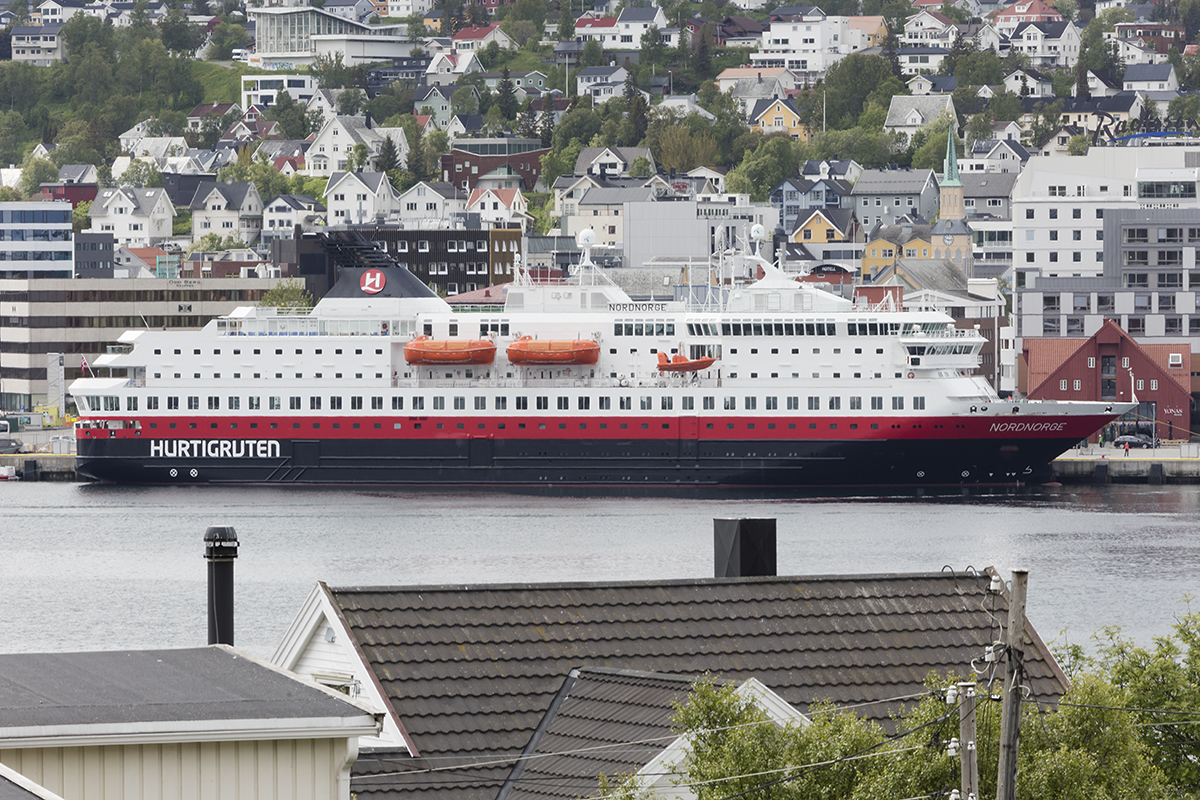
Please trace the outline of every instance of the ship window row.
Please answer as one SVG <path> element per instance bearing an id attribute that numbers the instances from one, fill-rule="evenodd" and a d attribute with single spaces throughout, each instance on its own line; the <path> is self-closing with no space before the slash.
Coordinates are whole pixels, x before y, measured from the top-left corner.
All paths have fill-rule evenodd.
<path id="1" fill-rule="evenodd" d="M 305 355 L 305 351 L 301 348 L 294 348 L 294 355 L 301 356 Z M 199 356 L 203 354 L 201 349 L 195 347 L 192 351 L 192 355 Z M 284 348 L 274 348 L 274 355 L 284 355 Z M 323 348 L 317 348 L 312 351 L 312 355 L 323 355 Z M 233 356 L 242 355 L 242 350 L 235 347 L 232 351 Z M 212 355 L 219 356 L 222 354 L 222 349 L 212 349 Z M 252 352 L 254 356 L 263 354 L 260 348 L 254 348 Z M 335 348 L 334 355 L 343 355 L 343 348 Z M 174 355 L 183 355 L 182 349 L 176 348 L 173 352 Z M 380 348 L 375 348 L 375 355 L 382 355 L 384 351 Z M 363 351 L 360 347 L 355 350 L 355 355 L 362 355 Z M 154 355 L 161 355 L 163 350 L 155 348 Z"/>
<path id="2" fill-rule="evenodd" d="M 663 320 L 641 320 L 637 321 L 617 320 L 614 324 L 614 336 L 675 336 L 675 323 Z"/>
<path id="3" fill-rule="evenodd" d="M 721 335 L 728 336 L 832 336 L 836 334 L 836 325 L 832 322 L 782 322 L 760 321 L 721 322 Z"/>
<path id="4" fill-rule="evenodd" d="M 482 319 L 480 322 L 480 337 L 486 337 L 490 334 L 496 334 L 502 336 L 510 336 L 510 323 L 506 320 L 500 320 Z"/>
<path id="5" fill-rule="evenodd" d="M 301 396 L 287 396 L 287 411 L 320 411 L 324 410 L 379 411 L 385 409 L 385 398 L 381 396 L 363 397 L 313 396 Z M 771 411 L 780 410 L 780 396 L 730 395 L 719 396 L 700 396 L 702 410 L 715 411 L 719 407 L 727 411 L 756 411 L 760 409 Z M 390 409 L 394 411 L 467 410 L 468 402 L 465 396 L 447 396 L 397 396 L 390 397 Z M 615 409 L 622 411 L 675 411 L 675 397 L 650 395 L 618 395 Z M 187 410 L 242 411 L 242 396 L 216 396 L 195 396 L 183 397 Z M 807 396 L 805 406 L 808 411 L 843 410 L 843 398 L 847 401 L 846 410 L 865 410 L 863 396 Z M 86 412 L 121 412 L 120 396 L 84 396 L 79 399 Z M 571 398 L 546 396 L 535 396 L 533 409 L 539 411 L 570 411 Z M 697 396 L 680 396 L 679 411 L 696 411 Z M 266 410 L 284 411 L 284 396 L 267 396 Z M 517 396 L 512 399 L 512 410 L 530 411 L 529 396 Z M 598 396 L 595 410 L 612 411 L 614 396 Z M 592 411 L 592 396 L 578 396 L 574 402 L 578 411 Z M 492 397 L 492 408 L 496 411 L 509 411 L 509 398 L 505 396 Z M 798 411 L 802 408 L 800 396 L 783 397 L 786 411 Z M 262 396 L 245 397 L 247 411 L 263 410 Z M 870 410 L 879 411 L 885 408 L 883 396 L 866 397 Z M 488 397 L 472 397 L 471 407 L 477 411 L 487 410 Z M 891 410 L 905 410 L 905 397 L 892 395 L 890 402 Z M 146 411 L 159 410 L 159 396 L 145 397 Z M 128 396 L 125 411 L 139 411 L 139 396 Z M 166 410 L 179 410 L 181 397 L 167 396 Z M 911 408 L 916 411 L 925 409 L 925 397 L 913 396 Z"/>

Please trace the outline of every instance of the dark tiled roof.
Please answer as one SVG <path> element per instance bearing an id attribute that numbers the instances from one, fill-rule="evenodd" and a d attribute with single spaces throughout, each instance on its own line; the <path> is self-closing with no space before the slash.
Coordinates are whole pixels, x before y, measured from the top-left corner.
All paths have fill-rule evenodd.
<path id="1" fill-rule="evenodd" d="M 232 182 L 228 183 L 209 181 L 204 181 L 199 184 L 189 206 L 190 210 L 203 210 L 205 206 L 205 201 L 214 190 L 218 191 L 226 200 L 230 209 L 237 210 L 241 209 L 250 188 L 253 184 L 249 182 Z"/>
<path id="2" fill-rule="evenodd" d="M 571 669 L 590 666 L 679 674 L 713 673 L 729 680 L 755 677 L 803 713 L 813 701 L 829 699 L 839 704 L 873 702 L 919 692 L 929 672 L 969 674 L 972 662 L 999 636 L 998 626 L 1006 617 L 1006 598 L 987 592 L 989 577 L 945 574 L 683 580 L 621 583 L 352 588 L 330 589 L 330 597 L 419 753 L 434 766 L 483 761 L 486 755 L 521 753 Z M 354 789 L 361 797 L 386 797 L 419 791 L 422 798 L 452 797 L 456 800 L 491 800 L 507 774 L 504 764 L 474 768 L 467 774 L 364 777 L 369 772 L 395 772 L 403 767 L 372 755 L 356 763 Z M 1039 640 L 1027 650 L 1030 696 L 1045 700 L 1061 695 L 1066 684 Z M 894 702 L 864 706 L 863 715 L 883 721 L 898 707 Z"/>
<path id="3" fill-rule="evenodd" d="M 612 776 L 630 774 L 642 768 L 678 737 L 670 730 L 675 704 L 685 701 L 692 685 L 699 677 L 594 668 L 574 669 L 560 688 L 561 705 L 553 706 L 527 751 L 533 757 L 515 768 L 497 800 L 572 800 L 597 793 L 599 775 Z"/>

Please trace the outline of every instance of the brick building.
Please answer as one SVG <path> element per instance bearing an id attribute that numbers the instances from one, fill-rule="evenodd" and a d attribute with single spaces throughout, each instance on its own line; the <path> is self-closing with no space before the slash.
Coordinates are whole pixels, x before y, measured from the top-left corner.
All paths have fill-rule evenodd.
<path id="1" fill-rule="evenodd" d="M 1027 396 L 1032 399 L 1138 402 L 1138 407 L 1121 418 L 1110 433 L 1138 431 L 1165 439 L 1185 438 L 1191 426 L 1192 400 L 1190 389 L 1190 347 L 1187 343 L 1139 344 L 1113 321 L 1106 319 L 1100 329 L 1088 339 L 1028 338 L 1023 341 L 1020 369 Z"/>
<path id="2" fill-rule="evenodd" d="M 519 189 L 525 192 L 535 191 L 541 175 L 540 158 L 550 150 L 541 146 L 539 139 L 474 139 L 456 141 L 451 153 L 441 156 L 441 180 L 469 193 L 478 187 L 484 189 Z"/>

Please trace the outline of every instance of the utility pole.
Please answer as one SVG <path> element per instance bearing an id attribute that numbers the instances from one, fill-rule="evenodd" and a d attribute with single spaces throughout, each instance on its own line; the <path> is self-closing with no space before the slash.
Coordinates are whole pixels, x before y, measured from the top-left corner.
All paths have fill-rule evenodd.
<path id="1" fill-rule="evenodd" d="M 997 800 L 1015 800 L 1019 731 L 1020 727 L 1023 669 L 1023 656 L 1028 570 L 1013 570 L 1006 635 L 1007 676 L 1002 686 L 1003 691 L 999 763 L 997 781 Z"/>
<path id="2" fill-rule="evenodd" d="M 962 682 L 957 685 L 958 689 L 961 759 L 961 800 L 979 800 L 977 751 L 976 742 L 976 684 L 972 682 Z"/>

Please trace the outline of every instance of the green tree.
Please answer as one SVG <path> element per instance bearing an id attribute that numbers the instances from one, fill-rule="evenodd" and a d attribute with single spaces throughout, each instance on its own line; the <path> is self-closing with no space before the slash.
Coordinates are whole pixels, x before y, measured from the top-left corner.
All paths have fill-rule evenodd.
<path id="1" fill-rule="evenodd" d="M 279 282 L 276 286 L 264 293 L 258 304 L 261 307 L 289 307 L 312 308 L 314 304 L 312 295 L 306 288 L 304 282 L 298 279 L 287 279 Z"/>
<path id="2" fill-rule="evenodd" d="M 479 100 L 476 92 L 472 87 L 465 86 L 456 90 L 451 97 L 451 110 L 454 115 L 471 115 L 479 113 Z"/>
<path id="3" fill-rule="evenodd" d="M 264 115 L 267 119 L 277 121 L 282 131 L 284 138 L 291 140 L 304 140 L 310 132 L 310 126 L 303 107 L 296 103 L 287 92 L 279 92 L 276 97 L 275 103 L 268 107 Z"/>
<path id="4" fill-rule="evenodd" d="M 988 104 L 988 110 L 995 121 L 1016 121 L 1024 115 L 1024 107 L 1019 97 L 1009 91 L 1001 91 L 992 96 Z"/>
<path id="5" fill-rule="evenodd" d="M 574 173 L 576 163 L 584 144 L 578 139 L 574 139 L 564 145 L 557 146 L 542 156 L 540 160 L 542 171 L 542 181 L 547 186 L 552 186 L 561 175 L 570 175 Z"/>
<path id="6" fill-rule="evenodd" d="M 575 19 L 572 10 L 572 6 L 571 2 L 560 3 L 560 10 L 558 36 L 559 41 L 566 42 L 573 41 L 575 36 Z"/>
<path id="7" fill-rule="evenodd" d="M 532 106 L 532 99 L 526 101 L 525 106 L 521 113 L 518 123 L 518 132 L 521 137 L 526 138 L 537 138 L 540 136 L 538 115 Z"/>
<path id="8" fill-rule="evenodd" d="M 53 183 L 57 181 L 59 170 L 53 163 L 45 159 L 31 159 L 24 167 L 21 174 L 20 188 L 23 195 L 28 198 L 40 191 L 41 183 Z"/>
<path id="9" fill-rule="evenodd" d="M 589 39 L 585 43 L 580 56 L 580 67 L 585 68 L 595 66 L 602 66 L 604 63 L 604 57 L 602 48 L 599 42 L 593 39 Z"/>
<path id="10" fill-rule="evenodd" d="M 207 56 L 211 60 L 231 60 L 233 50 L 247 47 L 249 43 L 249 36 L 244 28 L 227 22 L 223 22 L 215 27 L 211 35 L 211 41 Z"/>
<path id="11" fill-rule="evenodd" d="M 644 156 L 639 156 L 633 160 L 629 167 L 628 174 L 633 177 L 646 178 L 651 176 L 652 172 L 652 167 L 650 161 Z"/>
<path id="12" fill-rule="evenodd" d="M 826 115 L 830 128 L 847 128 L 853 126 L 865 108 L 867 99 L 878 87 L 893 78 L 892 67 L 885 58 L 875 55 L 854 53 L 838 61 L 827 72 L 825 82 Z"/>
<path id="13" fill-rule="evenodd" d="M 377 169 L 381 172 L 391 172 L 399 167 L 399 159 L 397 149 L 390 135 L 385 137 L 384 141 L 380 148 L 380 152 L 377 158 Z"/>
<path id="14" fill-rule="evenodd" d="M 915 168 L 930 169 L 939 172 L 943 169 L 947 147 L 948 136 L 953 132 L 956 122 L 953 115 L 945 111 L 921 129 L 923 144 L 913 153 L 911 166 Z M 956 153 L 964 153 L 963 144 L 955 136 Z"/>
<path id="15" fill-rule="evenodd" d="M 1033 121 L 1025 135 L 1029 144 L 1034 148 L 1040 148 L 1046 144 L 1061 125 L 1063 102 L 1059 100 L 1052 103 L 1046 102 L 1039 102 L 1034 106 Z"/>
<path id="16" fill-rule="evenodd" d="M 1112 48 L 1105 38 L 1105 33 L 1112 33 L 1118 23 L 1134 21 L 1131 13 L 1123 8 L 1111 8 L 1098 15 L 1083 28 L 1080 37 L 1080 52 L 1079 59 L 1091 70 L 1114 69 L 1118 64 Z"/>
<path id="17" fill-rule="evenodd" d="M 253 182 L 262 201 L 268 202 L 281 194 L 289 193 L 290 181 L 265 160 L 239 159 L 239 162 L 224 166 L 218 173 L 218 180 L 226 182 Z"/>
<path id="18" fill-rule="evenodd" d="M 502 71 L 502 78 L 498 85 L 496 103 L 500 114 L 505 121 L 511 121 L 516 118 L 519 107 L 509 69 L 506 65 Z"/>
<path id="19" fill-rule="evenodd" d="M 355 88 L 344 89 L 338 99 L 339 109 L 339 114 L 346 116 L 358 116 L 366 101 L 366 94 L 361 89 Z"/>
<path id="20" fill-rule="evenodd" d="M 117 179 L 118 185 L 140 188 L 160 188 L 164 186 L 163 177 L 153 162 L 145 161 L 135 158 L 130 163 L 128 167 Z"/>
<path id="21" fill-rule="evenodd" d="M 981 113 L 971 117 L 966 128 L 966 140 L 965 145 L 968 150 L 973 146 L 976 141 L 984 140 L 993 138 L 991 126 L 991 116 L 985 113 Z"/>
<path id="22" fill-rule="evenodd" d="M 369 165 L 370 157 L 369 149 L 365 143 L 359 142 L 354 145 L 348 161 L 348 170 L 361 172 Z"/>
<path id="23" fill-rule="evenodd" d="M 1087 155 L 1089 147 L 1089 140 L 1088 135 L 1080 134 L 1071 137 L 1067 144 L 1067 149 L 1068 155 L 1077 156 Z"/>
<path id="24" fill-rule="evenodd" d="M 691 786 L 699 800 L 716 800 L 742 794 L 761 800 L 802 800 L 809 798 L 860 800 L 942 796 L 959 782 L 959 759 L 948 755 L 945 744 L 958 733 L 957 708 L 947 708 L 939 690 L 952 678 L 929 679 L 927 697 L 909 705 L 894 721 L 896 733 L 888 737 L 880 726 L 822 702 L 809 709 L 807 725 L 778 724 L 746 692 L 706 677 L 694 684 L 690 696 L 673 714 L 673 731 L 690 743 L 682 762 L 673 767 L 673 781 Z M 1140 740 L 1137 715 L 1123 709 L 1127 696 L 1101 676 L 1078 675 L 1060 707 L 1048 710 L 1029 702 L 1023 708 L 1016 796 L 1052 800 L 1087 798 L 1158 800 L 1183 796 L 1181 786 L 1171 786 L 1154 763 L 1155 753 Z M 995 795 L 999 720 L 984 695 L 977 699 L 977 749 L 981 797 Z M 608 775 L 601 784 L 620 797 L 640 797 L 631 781 Z"/>
<path id="25" fill-rule="evenodd" d="M 160 24 L 162 44 L 171 52 L 191 53 L 199 46 L 201 39 L 199 27 L 189 23 L 180 10 L 172 10 L 162 18 Z"/>
<path id="26" fill-rule="evenodd" d="M 539 135 L 541 139 L 542 147 L 547 148 L 553 143 L 554 125 L 553 100 L 549 97 L 544 97 L 542 101 L 543 103 L 543 109 L 539 121 Z"/>
<path id="27" fill-rule="evenodd" d="M 23 116 L 17 111 L 5 111 L 0 113 L 0 164 L 14 164 L 20 162 L 24 139 L 29 134 Z"/>
<path id="28" fill-rule="evenodd" d="M 89 213 L 92 203 L 89 201 L 80 203 L 72 210 L 72 224 L 74 233 L 78 234 L 90 227 L 90 220 Z"/>

